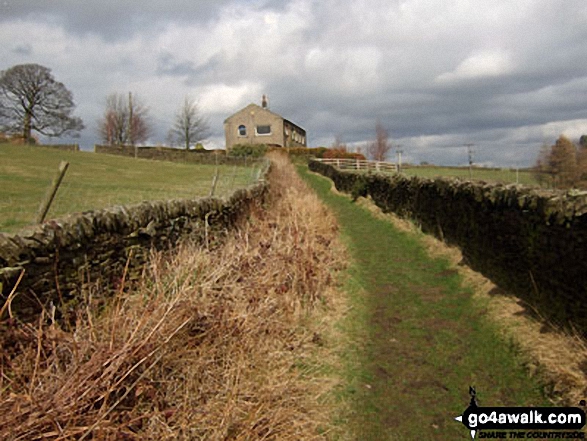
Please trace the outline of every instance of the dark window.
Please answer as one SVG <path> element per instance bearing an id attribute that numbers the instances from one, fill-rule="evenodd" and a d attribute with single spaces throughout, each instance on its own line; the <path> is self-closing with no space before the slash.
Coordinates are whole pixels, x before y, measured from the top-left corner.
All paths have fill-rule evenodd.
<path id="1" fill-rule="evenodd" d="M 246 127 L 244 125 L 240 125 L 238 128 L 239 137 L 240 136 L 246 136 L 247 132 L 246 131 Z"/>
<path id="2" fill-rule="evenodd" d="M 257 135 L 266 135 L 271 134 L 271 129 L 270 125 L 260 125 L 256 127 L 256 131 Z"/>

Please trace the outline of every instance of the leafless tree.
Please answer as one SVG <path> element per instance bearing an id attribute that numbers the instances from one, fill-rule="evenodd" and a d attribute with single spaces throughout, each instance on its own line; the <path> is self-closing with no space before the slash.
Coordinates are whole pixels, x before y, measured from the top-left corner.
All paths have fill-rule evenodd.
<path id="1" fill-rule="evenodd" d="M 106 108 L 103 116 L 98 123 L 98 130 L 102 141 L 109 145 L 133 145 L 143 143 L 148 139 L 151 134 L 151 127 L 148 114 L 148 108 L 141 103 L 140 99 L 130 93 L 127 100 L 124 94 L 112 93 L 106 99 Z"/>
<path id="2" fill-rule="evenodd" d="M 334 141 L 331 147 L 332 150 L 334 150 L 342 152 L 347 152 L 348 149 L 346 143 L 343 142 L 342 137 L 340 134 L 336 134 L 335 137 Z"/>
<path id="3" fill-rule="evenodd" d="M 538 183 L 542 186 L 552 186 L 553 178 L 550 170 L 548 165 L 551 148 L 548 144 L 544 143 L 541 148 L 537 159 L 532 171 L 535 178 Z"/>
<path id="4" fill-rule="evenodd" d="M 391 143 L 389 141 L 389 136 L 387 131 L 379 121 L 376 124 L 376 137 L 375 141 L 371 143 L 368 147 L 368 153 L 369 157 L 373 160 L 380 161 L 385 161 L 388 153 L 391 151 L 392 147 Z"/>
<path id="5" fill-rule="evenodd" d="M 186 96 L 182 105 L 175 117 L 173 125 L 169 132 L 169 138 L 173 144 L 182 145 L 186 150 L 190 150 L 190 146 L 206 139 L 209 134 L 210 125 L 208 119 L 200 114 L 199 106 L 196 101 Z"/>
<path id="6" fill-rule="evenodd" d="M 24 64 L 14 66 L 0 73 L 0 130 L 10 134 L 20 133 L 25 143 L 33 142 L 32 130 L 46 136 L 57 137 L 64 135 L 78 136 L 84 126 L 81 119 L 72 115 L 75 106 L 72 94 L 62 83 L 56 81 L 48 68 L 35 64 Z"/>

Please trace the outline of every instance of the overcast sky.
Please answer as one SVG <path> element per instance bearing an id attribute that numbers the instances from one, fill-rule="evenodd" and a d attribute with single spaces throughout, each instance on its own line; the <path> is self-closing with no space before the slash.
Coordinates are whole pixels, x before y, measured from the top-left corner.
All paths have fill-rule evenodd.
<path id="1" fill-rule="evenodd" d="M 199 101 L 202 112 L 210 118 L 212 135 L 206 146 L 224 147 L 223 120 L 251 102 L 260 104 L 262 94 L 268 94 L 270 109 L 307 129 L 310 146 L 331 145 L 336 134 L 351 146 L 373 139 L 377 119 L 388 129 L 394 144 L 400 144 L 406 159 L 415 162 L 426 161 L 441 164 L 463 164 L 467 162 L 465 143 L 473 143 L 475 163 L 522 167 L 533 163 L 542 143 L 552 144 L 561 133 L 575 140 L 587 132 L 587 0 L 215 0 L 0 0 L 0 71 L 21 63 L 38 63 L 51 69 L 55 78 L 73 92 L 78 114 L 86 125 L 79 142 L 87 150 L 99 141 L 96 126 L 109 92 L 132 93 L 148 106 L 156 130 L 149 144 L 164 143 L 174 115 L 187 94 Z"/>

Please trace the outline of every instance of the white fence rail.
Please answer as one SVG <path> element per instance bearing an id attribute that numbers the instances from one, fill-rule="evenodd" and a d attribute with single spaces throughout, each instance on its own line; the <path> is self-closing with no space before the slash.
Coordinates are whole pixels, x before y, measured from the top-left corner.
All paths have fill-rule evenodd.
<path id="1" fill-rule="evenodd" d="M 395 163 L 379 161 L 362 160 L 354 159 L 325 158 L 315 158 L 315 160 L 329 165 L 332 165 L 340 169 L 363 170 L 367 171 L 368 170 L 386 172 L 397 172 L 397 166 Z"/>

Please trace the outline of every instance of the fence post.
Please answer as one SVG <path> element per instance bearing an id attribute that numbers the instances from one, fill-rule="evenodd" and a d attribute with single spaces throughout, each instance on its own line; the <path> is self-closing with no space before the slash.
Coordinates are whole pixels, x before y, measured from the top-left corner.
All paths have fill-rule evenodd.
<path id="1" fill-rule="evenodd" d="M 59 170 L 57 175 L 52 182 L 51 186 L 46 196 L 39 207 L 39 211 L 37 219 L 37 223 L 41 223 L 44 221 L 47 214 L 54 199 L 59 187 L 68 168 L 70 162 L 62 161 L 59 166 Z"/>
<path id="2" fill-rule="evenodd" d="M 209 196 L 211 197 L 214 196 L 215 191 L 219 174 L 219 170 L 217 165 L 216 169 L 215 176 L 214 174 L 212 185 Z"/>
<path id="3" fill-rule="evenodd" d="M 376 169 L 379 173 L 380 169 L 380 163 L 378 160 L 376 163 Z"/>
<path id="4" fill-rule="evenodd" d="M 236 177 L 237 168 L 236 164 L 233 168 L 233 170 L 230 187 L 230 191 L 232 191 L 234 186 L 235 181 Z"/>

